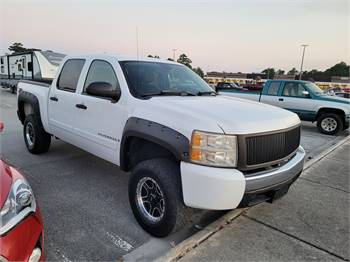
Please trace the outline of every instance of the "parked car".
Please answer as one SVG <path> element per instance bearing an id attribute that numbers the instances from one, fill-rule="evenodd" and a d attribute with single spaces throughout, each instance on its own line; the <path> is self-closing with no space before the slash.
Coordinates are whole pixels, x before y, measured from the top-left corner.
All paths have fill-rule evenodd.
<path id="1" fill-rule="evenodd" d="M 334 96 L 325 95 L 313 82 L 293 80 L 268 80 L 264 86 L 262 91 L 254 93 L 238 92 L 233 90 L 222 92 L 222 94 L 252 100 L 269 104 L 289 110 L 298 114 L 301 120 L 317 122 L 317 126 L 320 132 L 331 135 L 335 135 L 340 131 L 349 128 L 350 116 L 350 102 L 346 99 Z"/>
<path id="2" fill-rule="evenodd" d="M 337 92 L 333 95 L 340 97 L 349 99 L 350 97 L 350 93 L 342 92 Z"/>
<path id="3" fill-rule="evenodd" d="M 285 194 L 303 170 L 305 152 L 300 145 L 300 120 L 296 114 L 266 105 L 218 95 L 196 74 L 185 66 L 175 62 L 165 60 L 143 59 L 109 55 L 66 56 L 52 85 L 27 81 L 18 83 L 18 115 L 23 127 L 24 140 L 27 148 L 33 155 L 49 151 L 51 137 L 57 137 L 119 166 L 123 171 L 131 171 L 129 183 L 129 199 L 132 210 L 139 224 L 152 235 L 162 237 L 177 229 L 189 218 L 188 207 L 217 210 L 227 210 L 273 200 Z"/>
<path id="4" fill-rule="evenodd" d="M 41 214 L 34 197 L 32 189 L 26 179 L 14 168 L 5 163 L 4 161 L 0 160 L 0 247 L 0 261 L 24 261 L 35 262 L 44 260 L 43 245 L 44 241 L 43 234 L 43 224 Z M 0 122 L 0 132 L 4 124 Z"/>
<path id="5" fill-rule="evenodd" d="M 238 85 L 234 83 L 224 82 L 219 82 L 218 84 L 217 82 L 216 88 L 215 86 L 216 90 L 229 89 L 241 89 L 243 88 Z"/>
<path id="6" fill-rule="evenodd" d="M 323 92 L 328 95 L 336 95 L 338 93 L 345 93 L 349 94 L 350 92 L 350 88 L 345 88 L 347 87 L 343 88 L 337 87 L 333 87 L 328 89 L 327 89 Z"/>
<path id="7" fill-rule="evenodd" d="M 256 83 L 247 83 L 242 85 L 243 88 L 249 91 L 261 91 L 263 87 L 264 83 L 262 82 L 258 82 Z"/>

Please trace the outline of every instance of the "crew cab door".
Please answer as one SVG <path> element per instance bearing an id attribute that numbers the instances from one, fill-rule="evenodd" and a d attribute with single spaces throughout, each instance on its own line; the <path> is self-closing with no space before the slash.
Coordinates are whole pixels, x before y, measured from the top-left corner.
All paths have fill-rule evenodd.
<path id="1" fill-rule="evenodd" d="M 77 95 L 77 101 L 79 105 L 83 105 L 79 108 L 75 108 L 77 119 L 74 126 L 78 139 L 78 146 L 102 158 L 119 165 L 119 150 L 122 134 L 126 120 L 127 115 L 124 97 L 122 95 L 117 102 L 109 98 L 100 96 L 94 96 L 87 93 L 87 87 L 93 83 L 109 83 L 115 90 L 120 89 L 118 75 L 121 76 L 122 72 L 117 61 L 109 61 L 96 59 L 90 62 L 82 88 Z"/>
<path id="2" fill-rule="evenodd" d="M 77 120 L 75 112 L 76 110 L 76 91 L 79 84 L 80 77 L 85 61 L 84 59 L 68 59 L 63 66 L 59 76 L 52 84 L 49 94 L 48 106 L 48 110 L 50 130 L 52 134 L 63 140 L 74 144 L 75 137 L 73 128 Z"/>
<path id="3" fill-rule="evenodd" d="M 279 99 L 280 99 L 281 107 L 297 113 L 301 120 L 313 121 L 316 115 L 315 107 L 311 96 L 305 87 L 301 82 L 286 81 L 283 86 Z"/>

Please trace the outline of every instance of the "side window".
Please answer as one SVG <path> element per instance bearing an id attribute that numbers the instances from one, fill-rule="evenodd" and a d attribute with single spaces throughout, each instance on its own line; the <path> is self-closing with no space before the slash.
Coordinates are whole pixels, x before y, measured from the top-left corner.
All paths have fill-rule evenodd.
<path id="1" fill-rule="evenodd" d="M 280 82 L 278 81 L 276 82 L 271 82 L 269 87 L 268 90 L 267 94 L 270 95 L 274 95 L 274 96 L 278 95 L 279 88 L 280 86 Z"/>
<path id="2" fill-rule="evenodd" d="M 33 67 L 33 63 L 32 62 L 28 62 L 27 64 L 28 70 L 29 71 L 31 72 Z"/>
<path id="3" fill-rule="evenodd" d="M 306 91 L 302 84 L 295 82 L 287 82 L 284 87 L 283 92 L 283 96 L 295 97 L 306 98 L 309 96 L 305 94 L 304 95 L 304 91 Z"/>
<path id="4" fill-rule="evenodd" d="M 73 92 L 75 92 L 83 66 L 84 66 L 85 60 L 81 59 L 69 59 L 71 60 L 67 60 L 62 69 L 60 75 L 58 79 L 57 88 L 61 90 Z"/>
<path id="5" fill-rule="evenodd" d="M 86 91 L 86 89 L 91 83 L 98 82 L 103 82 L 111 84 L 114 90 L 120 89 L 119 88 L 119 84 L 115 73 L 113 68 L 110 63 L 107 62 L 102 60 L 94 60 L 91 64 L 91 65 L 88 72 L 84 86 L 83 93 L 87 92 Z"/>

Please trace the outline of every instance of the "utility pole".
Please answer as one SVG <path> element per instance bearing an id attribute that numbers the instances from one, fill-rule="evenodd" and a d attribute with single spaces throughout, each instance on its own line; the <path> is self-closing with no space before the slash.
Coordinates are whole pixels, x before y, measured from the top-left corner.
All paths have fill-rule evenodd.
<path id="1" fill-rule="evenodd" d="M 178 49 L 172 49 L 173 53 L 173 59 L 175 62 L 175 54 L 177 50 Z"/>
<path id="2" fill-rule="evenodd" d="M 303 47 L 302 57 L 300 71 L 299 80 L 301 80 L 303 70 L 303 66 L 304 60 L 305 50 L 308 45 L 304 44 L 300 45 Z"/>
<path id="3" fill-rule="evenodd" d="M 136 27 L 136 47 L 137 57 L 137 61 L 139 58 L 139 34 L 138 27 Z"/>

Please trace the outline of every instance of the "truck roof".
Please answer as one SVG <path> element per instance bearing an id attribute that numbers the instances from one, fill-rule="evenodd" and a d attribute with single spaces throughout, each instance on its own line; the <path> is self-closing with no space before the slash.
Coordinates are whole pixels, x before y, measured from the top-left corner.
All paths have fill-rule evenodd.
<path id="1" fill-rule="evenodd" d="M 65 58 L 68 59 L 73 59 L 71 58 L 80 59 L 116 59 L 119 61 L 133 61 L 152 62 L 157 62 L 173 64 L 180 64 L 176 62 L 164 59 L 157 58 L 141 57 L 131 56 L 119 54 L 78 54 L 76 55 L 69 55 Z"/>
<path id="2" fill-rule="evenodd" d="M 283 82 L 292 82 L 305 83 L 309 83 L 310 81 L 301 80 L 297 80 L 291 79 L 293 80 L 285 79 L 270 79 L 265 82 L 269 82 L 267 81 L 272 82 L 276 81 Z"/>

